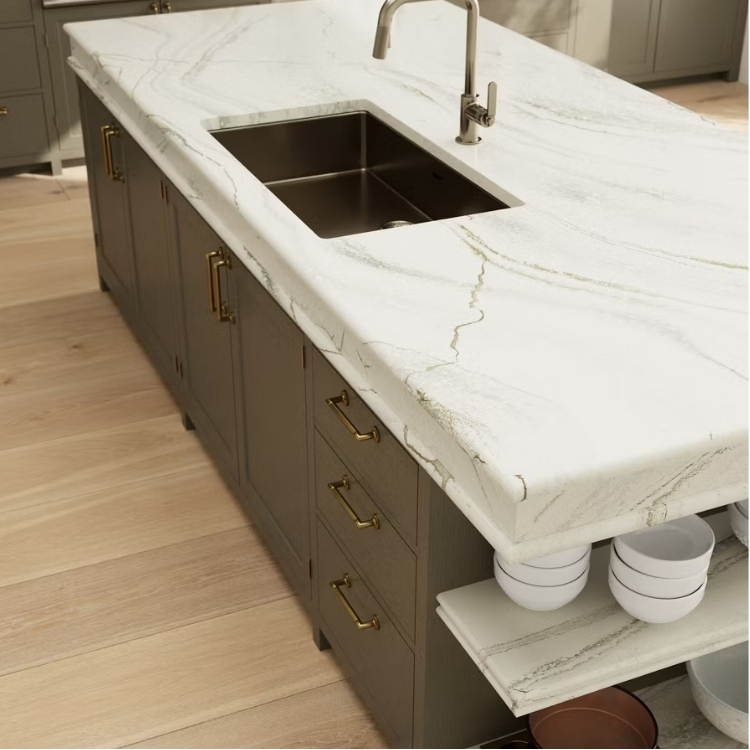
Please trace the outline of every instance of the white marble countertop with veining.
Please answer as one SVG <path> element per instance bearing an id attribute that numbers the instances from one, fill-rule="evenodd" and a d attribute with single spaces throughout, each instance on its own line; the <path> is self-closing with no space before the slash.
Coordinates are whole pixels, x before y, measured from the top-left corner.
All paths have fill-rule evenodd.
<path id="1" fill-rule="evenodd" d="M 462 79 L 466 12 L 440 0 L 406 5 L 397 12 L 389 58 L 381 62 L 370 55 L 380 0 L 314 0 L 70 25 L 73 67 L 166 174 L 498 551 L 516 561 L 747 497 L 747 140 L 650 94 L 488 22 L 480 23 L 479 90 L 495 79 L 500 89 L 498 121 L 476 148 L 455 144 Z M 320 239 L 218 143 L 207 129 L 365 109 L 499 197 L 511 193 L 521 204 L 509 209 L 336 239 Z"/>

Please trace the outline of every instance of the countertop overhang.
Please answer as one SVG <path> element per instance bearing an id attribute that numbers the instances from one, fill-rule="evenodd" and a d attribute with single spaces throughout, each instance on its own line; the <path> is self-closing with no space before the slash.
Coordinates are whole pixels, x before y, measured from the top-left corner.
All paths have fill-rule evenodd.
<path id="1" fill-rule="evenodd" d="M 497 122 L 476 148 L 455 144 L 462 85 L 465 12 L 441 0 L 405 5 L 396 15 L 392 46 L 384 62 L 370 57 L 380 0 L 302 0 L 295 2 L 68 25 L 74 69 L 244 263 L 496 549 L 510 560 L 523 559 L 747 498 L 747 140 L 651 94 L 489 22 L 480 23 L 480 91 L 493 79 L 500 89 Z M 208 133 L 212 129 L 365 109 L 499 197 L 508 192 L 524 204 L 500 211 L 330 240 L 319 239 Z"/>

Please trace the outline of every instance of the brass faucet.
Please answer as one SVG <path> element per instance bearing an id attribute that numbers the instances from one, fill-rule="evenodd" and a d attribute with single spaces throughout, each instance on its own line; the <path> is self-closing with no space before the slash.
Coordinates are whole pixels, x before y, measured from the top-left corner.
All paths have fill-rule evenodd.
<path id="1" fill-rule="evenodd" d="M 478 126 L 490 127 L 494 124 L 496 115 L 497 86 L 495 82 L 490 83 L 488 89 L 488 103 L 486 108 L 479 103 L 476 91 L 477 43 L 478 20 L 480 13 L 478 0 L 463 0 L 468 11 L 467 16 L 465 87 L 461 100 L 459 135 L 455 138 L 458 143 L 466 145 L 475 145 L 482 141 L 478 134 Z M 385 59 L 389 43 L 393 16 L 400 6 L 414 0 L 385 0 L 380 11 L 372 56 L 378 59 Z"/>

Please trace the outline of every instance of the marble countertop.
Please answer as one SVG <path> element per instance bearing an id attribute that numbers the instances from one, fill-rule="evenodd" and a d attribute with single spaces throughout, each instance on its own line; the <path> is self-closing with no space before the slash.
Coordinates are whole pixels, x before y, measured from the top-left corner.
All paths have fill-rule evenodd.
<path id="1" fill-rule="evenodd" d="M 216 231 L 496 549 L 510 560 L 521 560 L 747 497 L 747 140 L 659 98 L 489 22 L 480 24 L 480 92 L 493 79 L 499 84 L 499 118 L 477 148 L 455 144 L 462 79 L 466 12 L 440 0 L 410 4 L 398 10 L 388 60 L 374 60 L 370 52 L 380 0 L 313 0 L 68 25 L 73 47 L 72 66 Z M 514 208 L 331 240 L 320 239 L 235 160 L 207 131 L 211 129 L 366 109 L 498 197 L 516 196 Z"/>

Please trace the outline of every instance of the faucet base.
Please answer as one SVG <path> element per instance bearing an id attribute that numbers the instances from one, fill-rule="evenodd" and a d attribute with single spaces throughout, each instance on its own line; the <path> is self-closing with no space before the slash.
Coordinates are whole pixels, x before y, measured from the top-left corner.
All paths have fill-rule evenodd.
<path id="1" fill-rule="evenodd" d="M 455 138 L 456 142 L 462 145 L 475 145 L 479 144 L 483 139 L 477 135 L 476 140 L 464 140 L 460 135 Z"/>

